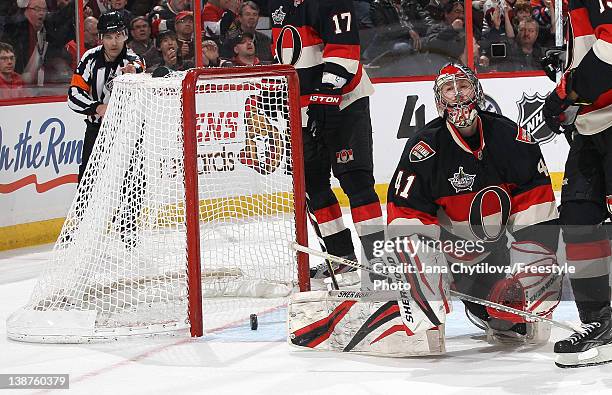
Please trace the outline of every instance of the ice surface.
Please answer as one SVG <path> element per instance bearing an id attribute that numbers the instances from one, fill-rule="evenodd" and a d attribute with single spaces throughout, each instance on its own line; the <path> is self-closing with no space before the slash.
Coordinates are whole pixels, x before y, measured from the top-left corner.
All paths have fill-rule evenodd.
<path id="1" fill-rule="evenodd" d="M 457 301 L 447 323 L 447 354 L 442 357 L 397 359 L 345 354 L 296 350 L 285 343 L 285 307 L 279 304 L 254 306 L 239 312 L 233 324 L 211 329 L 203 339 L 195 340 L 185 336 L 151 338 L 92 345 L 45 345 L 14 342 L 0 334 L 0 373 L 70 373 L 70 393 L 81 394 L 328 394 L 431 394 L 452 393 L 483 394 L 608 393 L 612 388 L 612 365 L 579 369 L 563 370 L 553 365 L 552 343 L 568 334 L 554 327 L 551 341 L 545 346 L 516 348 L 487 344 L 481 331 L 466 320 L 461 303 Z M 51 246 L 0 253 L 0 333 L 5 333 L 5 321 L 9 314 L 26 303 L 35 284 L 35 277 L 49 255 Z M 564 302 L 555 312 L 555 319 L 577 321 L 577 314 L 572 302 Z M 259 330 L 250 331 L 248 316 L 254 308 L 259 312 Z M 18 390 L 16 394 L 45 392 Z"/>

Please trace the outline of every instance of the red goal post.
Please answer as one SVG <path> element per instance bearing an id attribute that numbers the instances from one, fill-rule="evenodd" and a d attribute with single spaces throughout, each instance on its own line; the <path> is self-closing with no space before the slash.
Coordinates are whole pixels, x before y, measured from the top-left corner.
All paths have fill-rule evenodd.
<path id="1" fill-rule="evenodd" d="M 189 330 L 191 336 L 200 337 L 207 330 L 240 324 L 252 314 L 282 308 L 290 292 L 310 290 L 308 255 L 294 252 L 290 243 L 308 244 L 303 163 L 300 98 L 297 73 L 290 65 L 226 68 L 200 68 L 156 78 L 141 74 L 126 74 L 113 79 L 111 99 L 89 161 L 49 262 L 45 265 L 27 305 L 7 318 L 7 336 L 14 340 L 51 343 L 84 343 Z"/>
<path id="2" fill-rule="evenodd" d="M 183 81 L 183 121 L 186 203 L 187 211 L 192 213 L 186 221 L 188 239 L 187 244 L 189 303 L 189 317 L 191 324 L 191 335 L 195 337 L 203 336 L 202 309 L 201 274 L 198 180 L 196 157 L 197 153 L 196 128 L 196 86 L 198 81 L 219 77 L 230 78 L 277 76 L 285 77 L 288 81 L 289 119 L 293 164 L 294 198 L 296 222 L 296 242 L 302 245 L 308 245 L 308 239 L 306 217 L 305 188 L 303 164 L 303 149 L 299 81 L 297 73 L 293 66 L 285 65 L 270 65 L 232 68 L 198 68 L 190 70 Z M 299 291 L 310 291 L 308 254 L 297 252 Z"/>

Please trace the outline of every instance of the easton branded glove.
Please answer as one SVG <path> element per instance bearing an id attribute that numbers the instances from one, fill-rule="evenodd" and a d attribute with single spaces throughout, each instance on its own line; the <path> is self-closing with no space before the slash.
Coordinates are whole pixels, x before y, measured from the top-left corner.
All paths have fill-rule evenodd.
<path id="1" fill-rule="evenodd" d="M 310 129 L 314 137 L 325 131 L 332 131 L 338 129 L 341 125 L 341 119 L 340 106 L 342 99 L 342 95 L 341 88 L 336 88 L 331 84 L 322 84 L 320 88 L 310 95 L 308 109 L 308 113 Z"/>

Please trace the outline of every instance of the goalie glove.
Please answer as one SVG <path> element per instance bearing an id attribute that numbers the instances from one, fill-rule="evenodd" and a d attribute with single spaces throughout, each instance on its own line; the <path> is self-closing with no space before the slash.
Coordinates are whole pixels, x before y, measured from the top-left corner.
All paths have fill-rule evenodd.
<path id="1" fill-rule="evenodd" d="M 550 316 L 559 303 L 561 296 L 563 277 L 557 262 L 556 254 L 542 245 L 529 241 L 513 242 L 510 251 L 510 258 L 512 265 L 511 277 L 500 281 L 493 286 L 489 299 L 493 302 L 533 313 L 543 317 Z M 504 312 L 487 307 L 487 311 L 491 317 L 518 323 L 526 322 L 524 318 L 511 313 Z"/>

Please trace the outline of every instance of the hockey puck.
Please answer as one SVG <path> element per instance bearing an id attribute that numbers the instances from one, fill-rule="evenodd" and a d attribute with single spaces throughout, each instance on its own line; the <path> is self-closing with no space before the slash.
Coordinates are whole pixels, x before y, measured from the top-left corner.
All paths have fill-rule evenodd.
<path id="1" fill-rule="evenodd" d="M 251 314 L 250 317 L 250 324 L 251 330 L 257 330 L 258 326 L 258 319 L 256 314 Z"/>

